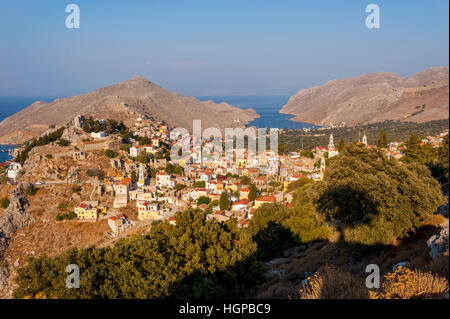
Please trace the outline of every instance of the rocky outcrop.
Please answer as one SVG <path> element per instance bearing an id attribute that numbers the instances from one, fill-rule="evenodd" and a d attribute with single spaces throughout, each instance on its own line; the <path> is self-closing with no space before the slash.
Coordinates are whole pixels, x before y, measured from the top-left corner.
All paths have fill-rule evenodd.
<path id="1" fill-rule="evenodd" d="M 79 167 L 75 166 L 71 166 L 68 171 L 67 174 L 66 178 L 66 182 L 71 183 L 77 180 L 78 180 L 79 171 Z"/>
<path id="2" fill-rule="evenodd" d="M 427 241 L 427 245 L 430 249 L 429 256 L 433 259 L 445 253 L 449 248 L 449 225 L 447 224 L 446 226 L 442 227 L 439 234 L 431 236 Z"/>
<path id="3" fill-rule="evenodd" d="M 25 195 L 26 189 L 32 184 L 26 183 L 22 183 L 17 186 L 10 194 L 9 198 L 10 202 L 9 206 L 4 210 L 0 216 L 0 290 L 4 288 L 8 281 L 8 273 L 7 266 L 3 258 L 3 254 L 8 244 L 9 240 L 18 229 L 25 226 L 34 221 L 33 217 L 27 213 L 26 209 L 28 206 L 28 202 Z"/>
<path id="4" fill-rule="evenodd" d="M 81 141 L 85 136 L 81 130 L 72 126 L 70 127 L 69 127 L 64 130 L 62 135 L 61 138 L 69 141 L 74 142 Z"/>

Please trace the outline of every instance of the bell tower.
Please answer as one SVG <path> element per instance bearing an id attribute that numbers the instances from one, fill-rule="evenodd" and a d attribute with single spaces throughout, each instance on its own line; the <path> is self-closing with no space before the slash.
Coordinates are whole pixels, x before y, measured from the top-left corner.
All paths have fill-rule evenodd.
<path id="1" fill-rule="evenodd" d="M 367 146 L 367 138 L 365 133 L 364 135 L 362 141 L 363 144 Z"/>
<path id="2" fill-rule="evenodd" d="M 333 134 L 331 132 L 329 140 L 328 149 L 329 150 L 335 149 L 334 142 Z"/>
<path id="3" fill-rule="evenodd" d="M 138 183 L 138 187 L 142 188 L 143 187 L 145 183 L 144 168 L 144 164 L 140 164 L 139 167 L 139 175 L 137 185 Z"/>

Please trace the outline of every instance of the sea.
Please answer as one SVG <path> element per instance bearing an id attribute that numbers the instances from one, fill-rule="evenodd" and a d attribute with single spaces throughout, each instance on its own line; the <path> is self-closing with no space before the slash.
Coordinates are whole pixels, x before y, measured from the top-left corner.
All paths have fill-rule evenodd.
<path id="1" fill-rule="evenodd" d="M 211 100 L 217 103 L 225 102 L 231 105 L 245 109 L 250 108 L 254 109 L 261 117 L 248 123 L 248 126 L 254 126 L 258 128 L 300 129 L 307 128 L 312 128 L 317 127 L 312 124 L 292 121 L 293 115 L 284 114 L 280 114 L 279 111 L 289 100 L 289 95 L 273 95 L 269 96 L 197 96 L 196 98 L 202 101 Z M 5 118 L 23 109 L 38 100 L 50 102 L 59 97 L 4 97 L 0 96 L 0 122 Z M 0 163 L 12 159 L 7 150 L 13 149 L 14 146 L 0 144 Z"/>
<path id="2" fill-rule="evenodd" d="M 225 102 L 231 105 L 244 109 L 253 108 L 260 116 L 260 117 L 248 123 L 247 126 L 254 126 L 258 128 L 298 129 L 309 128 L 313 128 L 318 127 L 309 123 L 297 122 L 290 120 L 295 116 L 291 115 L 278 113 L 281 109 L 289 100 L 290 96 L 286 95 L 272 95 L 270 96 L 198 96 L 196 98 L 202 101 L 211 100 L 217 103 Z"/>
<path id="3" fill-rule="evenodd" d="M 36 101 L 41 100 L 46 102 L 50 102 L 59 97 L 12 97 L 0 96 L 0 123 L 4 119 L 30 105 Z M 0 163 L 11 160 L 12 156 L 7 152 L 16 147 L 13 145 L 0 145 Z"/>

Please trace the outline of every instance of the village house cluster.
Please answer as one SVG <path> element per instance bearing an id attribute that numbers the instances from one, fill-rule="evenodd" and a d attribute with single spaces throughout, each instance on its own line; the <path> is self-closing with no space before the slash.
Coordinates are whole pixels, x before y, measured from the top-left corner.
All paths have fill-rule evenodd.
<path id="1" fill-rule="evenodd" d="M 156 122 L 138 114 L 136 122 L 130 129 L 132 136 L 128 138 L 129 148 L 125 151 L 121 149 L 118 156 L 110 159 L 110 169 L 116 173 L 103 178 L 101 186 L 107 196 L 112 196 L 112 207 L 108 208 L 93 200 L 84 200 L 75 207 L 74 211 L 78 220 L 96 221 L 102 218 L 107 218 L 112 234 L 116 235 L 136 224 L 122 213 L 116 212 L 124 208 L 132 209 L 140 222 L 159 220 L 167 220 L 172 224 L 176 224 L 175 213 L 192 206 L 208 212 L 207 219 L 225 221 L 233 218 L 237 219 L 239 227 L 246 227 L 257 209 L 266 203 L 279 203 L 290 207 L 293 199 L 293 192 L 288 191 L 289 184 L 304 178 L 315 180 L 321 180 L 326 169 L 326 159 L 340 154 L 334 143 L 333 133 L 329 137 L 328 146 L 315 146 L 306 157 L 303 151 L 280 155 L 267 151 L 250 157 L 247 148 L 235 149 L 231 159 L 224 154 L 214 154 L 214 145 L 209 141 L 200 141 L 202 152 L 194 152 L 193 147 L 196 138 L 190 135 L 188 140 L 180 136 L 171 140 L 168 125 L 163 122 Z M 6 165 L 6 175 L 12 183 L 16 180 L 22 167 L 19 163 L 9 162 Z M 387 157 L 398 159 L 402 157 L 403 143 L 394 141 L 389 144 Z M 191 145 L 184 145 L 190 152 L 180 153 L 176 159 L 170 159 L 162 152 L 168 152 L 177 144 L 189 143 L 193 141 Z M 85 160 L 90 150 L 86 147 L 69 154 L 75 160 Z M 434 137 L 428 137 L 421 142 L 438 146 L 448 131 Z M 102 131 L 89 135 L 95 140 L 110 140 L 114 138 Z M 85 120 L 84 116 L 78 116 L 73 121 L 75 127 L 81 128 Z M 365 133 L 359 143 L 371 148 L 377 146 L 368 144 Z M 219 203 L 225 193 L 227 208 Z M 148 156 L 148 160 L 141 161 L 142 154 Z"/>

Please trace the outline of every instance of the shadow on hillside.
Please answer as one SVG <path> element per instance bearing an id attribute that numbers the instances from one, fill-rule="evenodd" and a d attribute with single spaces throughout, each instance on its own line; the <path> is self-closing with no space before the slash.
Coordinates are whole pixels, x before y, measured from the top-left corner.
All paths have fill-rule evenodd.
<path id="1" fill-rule="evenodd" d="M 210 274 L 206 268 L 203 272 L 197 271 L 172 284 L 171 291 L 173 292 L 167 297 L 170 299 L 232 299 L 243 298 L 247 293 L 250 288 L 262 283 L 264 280 L 264 274 L 265 270 L 262 264 L 257 260 L 255 255 L 251 255 L 245 259 L 236 263 L 231 267 L 211 273 Z"/>
<path id="2" fill-rule="evenodd" d="M 325 241 L 310 242 L 306 250 L 289 257 L 287 262 L 277 264 L 271 267 L 275 274 L 270 277 L 261 285 L 252 291 L 251 297 L 262 298 L 300 298 L 300 289 L 304 289 L 313 274 L 324 269 L 328 265 L 334 266 L 339 270 L 332 279 L 328 278 L 328 282 L 324 282 L 323 286 L 314 286 L 313 293 L 318 298 L 347 299 L 362 299 L 369 298 L 369 290 L 365 285 L 365 280 L 370 273 L 366 271 L 366 267 L 371 264 L 377 265 L 380 270 L 381 283 L 385 274 L 393 272 L 393 267 L 399 263 L 405 262 L 409 269 L 424 272 L 429 272 L 448 279 L 449 265 L 448 255 L 432 260 L 429 255 L 429 249 L 426 244 L 427 239 L 439 231 L 439 227 L 427 225 L 421 227 L 409 236 L 390 245 L 365 245 L 345 242 L 341 233 L 337 242 Z M 428 294 L 426 298 L 442 298 L 442 294 L 437 293 L 434 297 Z M 284 257 L 280 255 L 276 257 Z"/>

